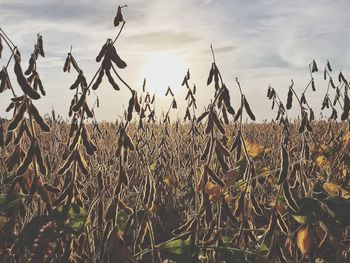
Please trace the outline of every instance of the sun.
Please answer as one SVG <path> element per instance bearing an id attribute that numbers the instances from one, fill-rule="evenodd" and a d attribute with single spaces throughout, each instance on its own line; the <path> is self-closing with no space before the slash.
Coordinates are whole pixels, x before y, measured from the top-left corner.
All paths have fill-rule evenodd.
<path id="1" fill-rule="evenodd" d="M 151 55 L 145 63 L 143 67 L 142 73 L 142 79 L 146 77 L 147 83 L 147 89 L 160 95 L 164 95 L 168 86 L 170 86 L 174 92 L 180 87 L 184 76 L 187 70 L 185 63 L 177 56 L 173 52 L 167 51 L 162 51 Z"/>

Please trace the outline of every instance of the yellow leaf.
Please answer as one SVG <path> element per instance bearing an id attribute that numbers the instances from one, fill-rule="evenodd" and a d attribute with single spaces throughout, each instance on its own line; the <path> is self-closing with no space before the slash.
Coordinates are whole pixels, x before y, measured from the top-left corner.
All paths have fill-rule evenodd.
<path id="1" fill-rule="evenodd" d="M 209 199 L 210 201 L 214 201 L 218 200 L 219 197 L 221 197 L 221 188 L 217 185 L 211 182 L 208 182 L 205 186 L 205 193 L 209 195 Z"/>
<path id="2" fill-rule="evenodd" d="M 337 185 L 332 183 L 327 182 L 323 184 L 324 191 L 325 190 L 329 195 L 334 196 L 340 196 L 346 199 L 349 199 L 350 197 L 350 193 L 346 190 L 342 188 Z"/>
<path id="3" fill-rule="evenodd" d="M 253 158 L 259 155 L 264 152 L 265 148 L 263 145 L 255 143 L 252 143 L 248 141 L 245 141 L 247 149 L 248 154 Z"/>
<path id="4" fill-rule="evenodd" d="M 330 168 L 330 164 L 326 157 L 322 155 L 321 155 L 316 158 L 316 162 L 318 166 L 324 169 Z"/>
<path id="5" fill-rule="evenodd" d="M 310 233 L 308 226 L 303 226 L 305 227 L 300 228 L 297 234 L 297 245 L 301 252 L 303 256 L 307 256 L 310 255 L 313 246 L 312 245 L 311 231 Z"/>

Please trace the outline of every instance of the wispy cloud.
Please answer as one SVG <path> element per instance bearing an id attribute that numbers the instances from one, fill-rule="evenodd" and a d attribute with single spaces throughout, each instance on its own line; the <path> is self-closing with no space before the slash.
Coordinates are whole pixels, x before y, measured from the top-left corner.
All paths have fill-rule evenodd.
<path id="1" fill-rule="evenodd" d="M 128 67 L 121 73 L 135 87 L 140 87 L 142 77 L 140 73 L 147 58 L 159 50 L 175 52 L 179 59 L 187 62 L 192 74 L 192 81 L 198 85 L 198 102 L 200 106 L 208 103 L 213 90 L 205 84 L 211 61 L 210 44 L 213 44 L 218 63 L 221 69 L 226 83 L 232 92 L 236 90 L 234 77 L 238 76 L 260 121 L 270 115 L 270 107 L 262 99 L 269 83 L 284 97 L 291 78 L 295 80 L 297 89 L 301 90 L 308 80 L 307 65 L 314 58 L 321 66 L 328 58 L 337 70 L 341 69 L 345 72 L 350 69 L 350 19 L 349 12 L 350 2 L 346 0 L 333 1 L 321 0 L 316 1 L 298 0 L 293 1 L 261 0 L 248 1 L 242 0 L 195 0 L 181 1 L 159 0 L 125 0 L 128 7 L 124 13 L 127 24 L 117 46 L 119 53 L 128 63 Z M 72 45 L 74 54 L 87 74 L 93 74 L 97 66 L 94 59 L 105 39 L 117 34 L 112 24 L 118 2 L 112 1 L 92 0 L 10 1 L 0 0 L 0 26 L 7 32 L 20 48 L 26 61 L 32 49 L 37 32 L 44 34 L 45 47 L 48 57 L 38 63 L 49 95 L 39 103 L 43 110 L 49 111 L 52 106 L 65 116 L 71 95 L 68 86 L 75 78 L 62 73 L 62 67 L 66 54 Z M 128 93 L 121 92 L 117 94 L 106 85 L 97 92 L 104 104 L 97 114 L 102 119 L 113 119 L 124 110 L 122 106 L 127 101 Z M 320 87 L 311 102 L 317 108 L 325 83 L 318 81 Z M 169 101 L 159 98 L 159 105 L 165 105 Z M 179 99 L 183 98 L 185 91 L 178 90 Z M 6 105 L 4 97 L 0 97 L 1 105 Z M 238 103 L 236 97 L 232 96 L 234 103 Z M 180 88 L 180 82 L 172 85 Z"/>

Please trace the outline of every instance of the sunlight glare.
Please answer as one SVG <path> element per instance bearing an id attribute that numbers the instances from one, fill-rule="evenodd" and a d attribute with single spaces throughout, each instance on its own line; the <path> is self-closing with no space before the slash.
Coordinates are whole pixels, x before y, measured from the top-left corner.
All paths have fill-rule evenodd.
<path id="1" fill-rule="evenodd" d="M 182 81 L 187 71 L 185 63 L 178 57 L 174 53 L 167 51 L 162 52 L 158 52 L 151 55 L 144 65 L 142 72 L 142 79 L 146 77 L 147 83 L 147 89 L 152 92 L 155 92 L 159 95 L 165 96 L 164 95 L 169 85 L 175 93 L 181 86 Z"/>

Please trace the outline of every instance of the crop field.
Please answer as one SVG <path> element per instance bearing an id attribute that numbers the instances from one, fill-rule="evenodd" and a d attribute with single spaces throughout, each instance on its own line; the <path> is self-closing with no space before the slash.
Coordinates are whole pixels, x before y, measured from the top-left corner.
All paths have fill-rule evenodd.
<path id="1" fill-rule="evenodd" d="M 226 86 L 215 59 L 215 48 L 211 48 L 212 64 L 208 66 L 207 87 L 216 92 L 204 110 L 196 106 L 196 95 L 201 91 L 191 84 L 190 70 L 184 73 L 182 85 L 187 94 L 185 101 L 178 101 L 170 87 L 164 95 L 173 100 L 166 111 L 159 115 L 155 104 L 156 96 L 149 92 L 146 78 L 140 88 L 134 89 L 123 79 L 120 69 L 127 68 L 127 63 L 118 55 L 115 45 L 123 31 L 125 23 L 123 15 L 126 6 L 119 6 L 113 22 L 117 35 L 103 43 L 100 51 L 96 50 L 96 75 L 85 76 L 72 51 L 62 61 L 62 70 L 77 79 L 67 88 L 76 92 L 67 111 L 69 119 L 56 114 L 54 110 L 49 114 L 40 113 L 35 104 L 47 94 L 40 78 L 40 66 L 45 63 L 44 36 L 38 34 L 29 62 L 22 59 L 19 48 L 11 39 L 11 33 L 0 28 L 0 96 L 7 92 L 13 95 L 5 107 L 11 118 L 0 118 L 0 262 L 59 263 L 185 262 L 350 262 L 350 119 L 349 82 L 342 72 L 334 72 L 329 61 L 324 66 L 310 60 L 309 69 L 310 79 L 302 93 L 295 92 L 293 79 L 286 97 L 281 97 L 272 86 L 266 87 L 266 97 L 260 101 L 271 106 L 272 121 L 256 122 L 254 107 L 237 77 L 234 83 Z M 122 89 L 130 91 L 130 100 L 123 116 L 115 122 L 99 122 L 94 113 L 104 106 L 98 99 L 89 106 L 88 97 L 99 88 L 103 79 L 116 92 Z M 318 106 L 329 118 L 317 119 L 308 101 L 316 89 L 314 78 L 315 73 L 322 74 L 328 87 Z M 180 105 L 186 105 L 185 114 L 177 119 L 171 119 L 172 113 L 177 112 Z M 299 111 L 298 118 L 288 118 L 290 109 Z M 230 100 L 233 96 L 242 98 L 234 108 Z M 4 49 L 12 53 L 6 61 L 1 55 Z"/>

